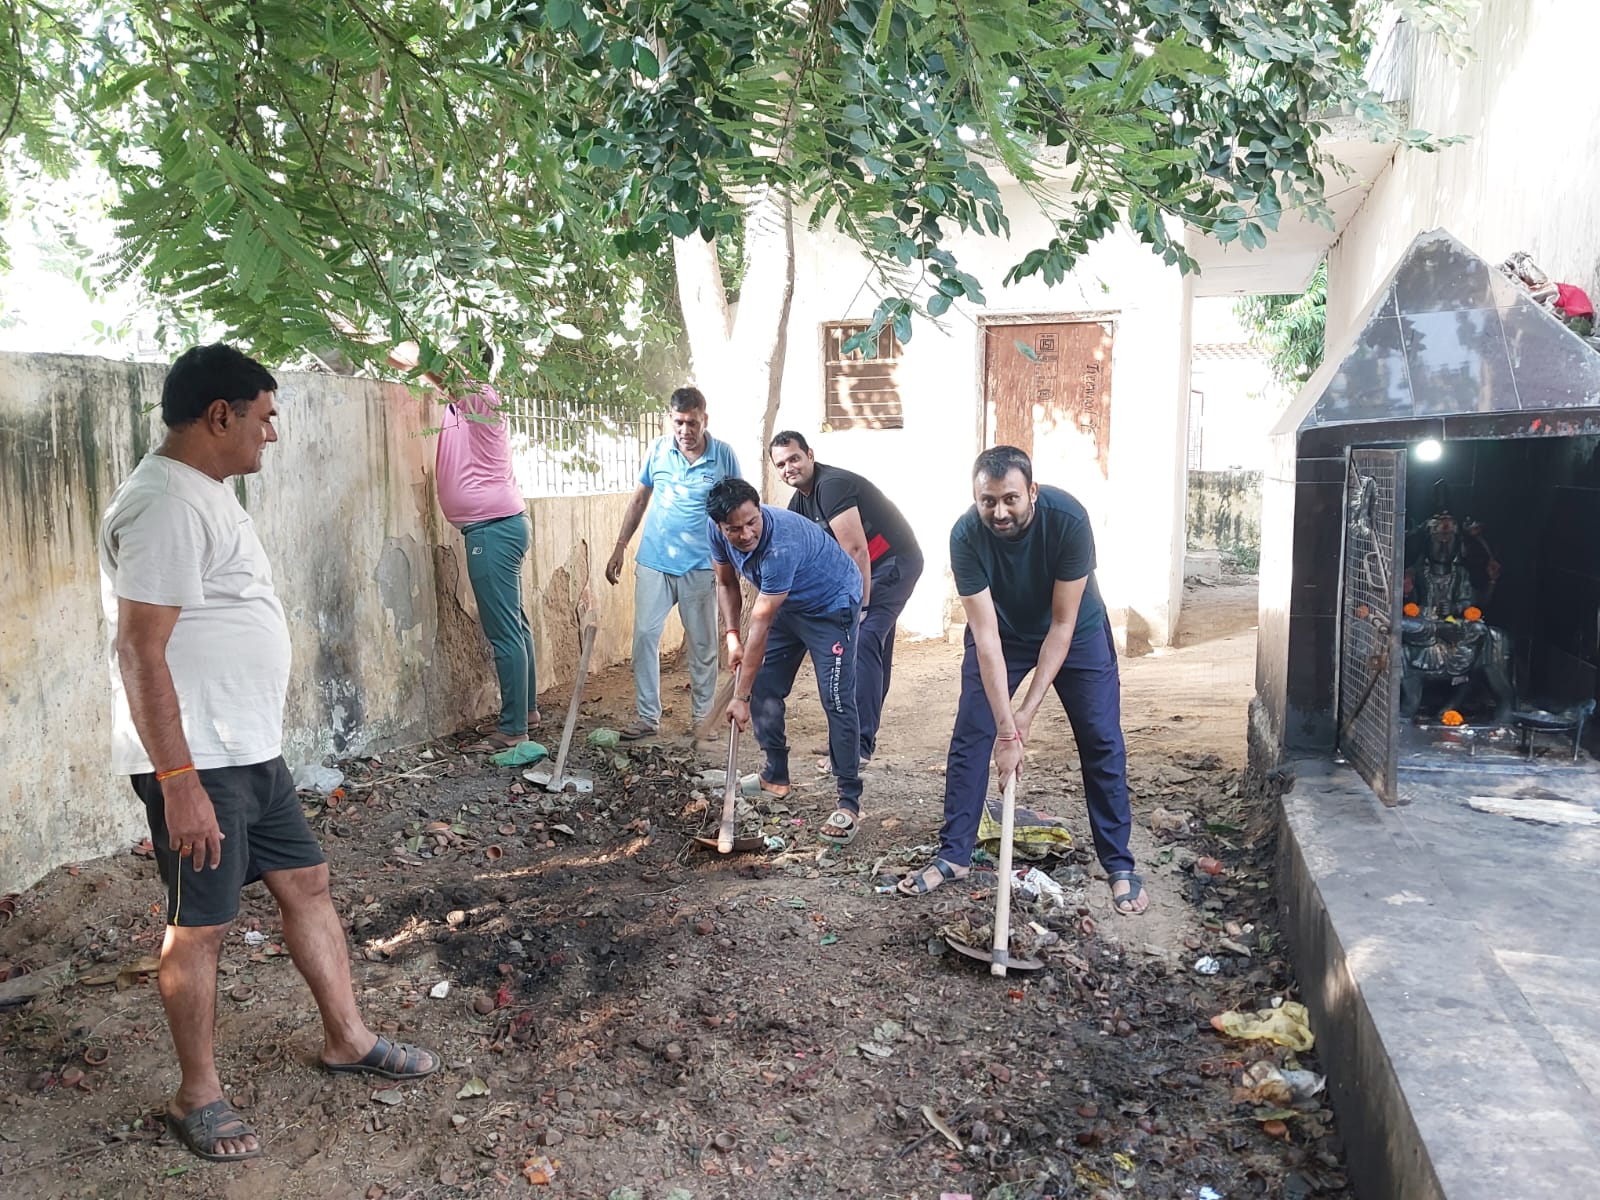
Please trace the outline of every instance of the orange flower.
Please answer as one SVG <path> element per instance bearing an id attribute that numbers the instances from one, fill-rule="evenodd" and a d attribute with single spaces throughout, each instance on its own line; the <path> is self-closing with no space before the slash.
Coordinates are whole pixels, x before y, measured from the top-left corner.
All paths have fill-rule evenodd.
<path id="1" fill-rule="evenodd" d="M 1463 613 L 1463 618 L 1468 621 L 1478 621 L 1482 619 L 1482 610 L 1475 606 L 1468 606 Z"/>
<path id="2" fill-rule="evenodd" d="M 1407 617 L 1416 617 L 1420 616 L 1420 606 L 1413 602 L 1407 602 L 1403 608 L 1403 614 Z"/>
<path id="3" fill-rule="evenodd" d="M 1441 720 L 1444 725 L 1452 727 L 1458 727 L 1465 724 L 1465 718 L 1459 711 L 1451 709 L 1444 712 L 1441 717 Z"/>
<path id="4" fill-rule="evenodd" d="M 1366 604 L 1361 604 L 1355 610 L 1356 619 L 1365 620 L 1370 616 L 1370 609 Z"/>

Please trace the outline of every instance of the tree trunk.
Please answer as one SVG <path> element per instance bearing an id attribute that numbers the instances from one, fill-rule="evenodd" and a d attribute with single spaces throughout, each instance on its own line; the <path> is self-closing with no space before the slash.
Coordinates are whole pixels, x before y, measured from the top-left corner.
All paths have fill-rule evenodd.
<path id="1" fill-rule="evenodd" d="M 765 447 L 774 431 L 787 343 L 787 326 L 794 290 L 794 247 L 792 205 L 788 197 L 764 188 L 752 194 L 744 207 L 745 269 L 736 313 L 723 286 L 716 244 L 694 236 L 674 242 L 674 256 L 680 299 L 696 382 L 707 395 L 711 430 L 734 447 L 746 476 L 767 498 L 773 478 Z"/>

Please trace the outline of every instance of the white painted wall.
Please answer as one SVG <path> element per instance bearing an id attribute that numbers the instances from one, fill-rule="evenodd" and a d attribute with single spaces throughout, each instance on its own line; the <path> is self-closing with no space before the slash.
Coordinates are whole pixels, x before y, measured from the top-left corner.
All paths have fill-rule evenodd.
<path id="1" fill-rule="evenodd" d="M 855 247 L 831 233 L 796 230 L 796 283 L 777 429 L 797 428 L 812 442 L 819 459 L 858 471 L 875 481 L 911 520 L 928 565 L 900 627 L 914 635 L 942 636 L 955 601 L 947 566 L 950 527 L 971 502 L 970 469 L 981 435 L 980 319 L 1000 321 L 1007 314 L 1073 316 L 1092 314 L 1114 321 L 1110 478 L 1101 494 L 1096 480 L 1040 476 L 1040 480 L 1081 495 L 1094 520 L 1103 593 L 1118 625 L 1134 628 L 1134 649 L 1170 642 L 1181 597 L 1183 471 L 1188 369 L 1186 282 L 1134 238 L 1119 234 L 1096 246 L 1073 277 L 1052 289 L 1036 279 L 1005 289 L 1000 282 L 1011 264 L 1052 237 L 1052 226 L 1020 188 L 1002 189 L 1013 232 L 1010 241 L 962 234 L 948 243 L 965 268 L 980 279 L 989 304 L 980 308 L 957 303 L 938 326 L 920 320 L 904 353 L 899 374 L 905 429 L 820 432 L 824 415 L 820 330 L 825 322 L 869 317 L 877 301 L 868 266 Z"/>
<path id="2" fill-rule="evenodd" d="M 1194 302 L 1195 349 L 1190 387 L 1205 395 L 1200 417 L 1203 434 L 1198 470 L 1210 472 L 1234 470 L 1257 471 L 1266 468 L 1269 458 L 1268 433 L 1291 395 L 1277 382 L 1262 352 L 1252 350 L 1251 357 L 1237 357 L 1237 348 L 1249 341 L 1249 334 L 1233 315 L 1235 297 L 1202 297 Z M 1207 346 L 1227 347 L 1226 357 L 1207 354 Z"/>
<path id="3" fill-rule="evenodd" d="M 1442 226 L 1492 263 L 1526 249 L 1549 275 L 1600 296 L 1600 123 L 1593 119 L 1592 83 L 1595 72 L 1595 8 L 1592 0 L 1484 0 L 1469 38 L 1476 55 L 1466 66 L 1453 64 L 1435 40 L 1417 37 L 1409 122 L 1434 133 L 1467 135 L 1468 141 L 1433 155 L 1402 149 L 1330 253 L 1329 344 L 1348 334 L 1356 316 L 1408 244 L 1420 232 Z"/>

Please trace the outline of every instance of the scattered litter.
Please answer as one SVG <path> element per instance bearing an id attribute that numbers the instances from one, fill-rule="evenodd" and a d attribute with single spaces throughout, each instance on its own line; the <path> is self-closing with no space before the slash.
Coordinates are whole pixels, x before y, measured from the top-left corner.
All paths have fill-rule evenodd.
<path id="1" fill-rule="evenodd" d="M 448 980 L 437 982 L 429 993 L 430 997 L 436 999 L 445 999 L 449 994 L 451 985 Z"/>
<path id="2" fill-rule="evenodd" d="M 491 756 L 490 763 L 502 767 L 513 767 L 530 765 L 549 757 L 549 751 L 543 744 L 528 739 Z"/>
<path id="3" fill-rule="evenodd" d="M 1227 950 L 1242 957 L 1248 958 L 1253 957 L 1250 949 L 1232 938 L 1225 937 L 1219 939 L 1218 944 L 1220 948 Z"/>
<path id="4" fill-rule="evenodd" d="M 858 1048 L 862 1054 L 875 1058 L 889 1058 L 893 1052 L 892 1048 L 878 1043 L 868 1041 L 859 1043 Z"/>
<path id="5" fill-rule="evenodd" d="M 1217 876 L 1222 874 L 1225 868 L 1221 862 L 1213 857 L 1203 856 L 1195 860 L 1194 870 L 1197 875 Z"/>
<path id="6" fill-rule="evenodd" d="M 343 783 L 345 777 L 342 771 L 319 764 L 304 764 L 294 769 L 293 780 L 297 790 L 313 791 L 323 794 L 331 793 Z"/>
<path id="7" fill-rule="evenodd" d="M 592 730 L 587 736 L 587 741 L 590 746 L 609 749 L 616 747 L 620 741 L 620 733 L 616 730 L 603 727 Z"/>
<path id="8" fill-rule="evenodd" d="M 560 1163 L 544 1155 L 538 1155 L 526 1161 L 522 1172 L 530 1184 L 539 1185 L 547 1185 L 552 1182 Z"/>
<path id="9" fill-rule="evenodd" d="M 1158 834 L 1166 833 L 1176 836 L 1181 836 L 1189 834 L 1189 820 L 1186 814 L 1171 811 L 1158 806 L 1149 814 L 1149 823 L 1152 831 Z"/>
<path id="10" fill-rule="evenodd" d="M 1228 1010 L 1211 1018 L 1211 1027 L 1227 1036 L 1247 1040 L 1268 1040 L 1299 1052 L 1309 1051 L 1314 1044 L 1314 1036 L 1310 1028 L 1308 1011 L 1302 1003 L 1287 1000 L 1278 1008 L 1259 1010 L 1252 1014 Z"/>
<path id="11" fill-rule="evenodd" d="M 1207 976 L 1214 976 L 1220 972 L 1222 963 L 1218 959 L 1207 954 L 1195 961 L 1193 969 L 1199 974 Z"/>
<path id="12" fill-rule="evenodd" d="M 388 1106 L 399 1105 L 403 1100 L 403 1095 L 399 1088 L 387 1087 L 375 1090 L 371 1094 L 371 1101 Z"/>
<path id="13" fill-rule="evenodd" d="M 1241 1086 L 1248 1091 L 1248 1099 L 1257 1104 L 1275 1105 L 1281 1108 L 1310 1101 L 1325 1088 L 1325 1077 L 1306 1070 L 1283 1070 L 1270 1061 L 1263 1060 L 1252 1065 L 1242 1076 Z"/>
<path id="14" fill-rule="evenodd" d="M 244 933 L 243 937 L 246 945 L 255 948 L 264 945 L 267 940 L 266 935 L 259 931 L 252 930 Z"/>
<path id="15" fill-rule="evenodd" d="M 958 1151 L 964 1151 L 964 1144 L 947 1123 L 929 1106 L 923 1105 L 920 1110 L 922 1115 L 930 1126 L 944 1137 Z"/>
<path id="16" fill-rule="evenodd" d="M 1208 1186 L 1202 1186 L 1197 1194 L 1196 1200 L 1225 1200 L 1222 1193 Z"/>
<path id="17" fill-rule="evenodd" d="M 1049 875 L 1034 866 L 1024 871 L 1014 871 L 1012 875 L 1012 890 L 1027 900 L 1042 900 L 1050 907 L 1065 906 L 1065 895 L 1059 883 Z"/>
<path id="18" fill-rule="evenodd" d="M 465 1082 L 456 1094 L 456 1099 L 465 1099 L 483 1097 L 490 1095 L 490 1087 L 479 1077 L 473 1076 Z"/>
<path id="19" fill-rule="evenodd" d="M 1017 805 L 1014 811 L 1013 853 L 1020 859 L 1038 860 L 1054 855 L 1065 855 L 1074 848 L 1073 836 L 1064 820 Z M 998 854 L 1001 825 L 999 799 L 992 799 L 986 802 L 980 818 L 977 842 L 992 854 Z"/>

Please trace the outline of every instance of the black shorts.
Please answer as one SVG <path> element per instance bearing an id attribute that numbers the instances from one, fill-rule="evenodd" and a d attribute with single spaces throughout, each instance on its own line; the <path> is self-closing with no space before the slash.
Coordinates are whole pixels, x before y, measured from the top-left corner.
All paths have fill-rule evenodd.
<path id="1" fill-rule="evenodd" d="M 182 858 L 170 847 L 161 788 L 153 773 L 131 776 L 134 790 L 145 804 L 155 857 L 167 892 L 167 922 L 174 925 L 201 926 L 228 924 L 238 915 L 240 890 L 268 872 L 321 865 L 325 859 L 301 809 L 291 773 L 281 757 L 255 765 L 198 770 L 199 779 L 211 799 L 222 834 L 220 866 L 197 869 L 192 858 Z"/>

